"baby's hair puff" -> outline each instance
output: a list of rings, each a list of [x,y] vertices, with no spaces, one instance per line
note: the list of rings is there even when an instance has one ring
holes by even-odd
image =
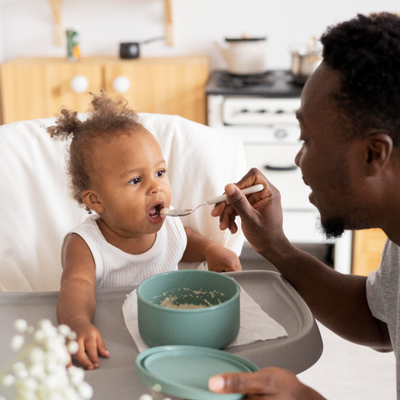
[[[91,183],[90,178],[90,172],[94,172],[91,166],[91,150],[93,147],[93,139],[100,137],[109,140],[125,132],[144,129],[142,125],[138,122],[139,118],[137,113],[128,107],[128,103],[124,98],[120,97],[113,98],[102,91],[99,96],[90,93],[93,97],[87,118],[79,119],[77,111],[70,111],[64,107],[56,117],[55,125],[45,128],[52,138],[60,140],[71,140],[69,151],[69,157],[67,161],[67,167],[71,182],[72,197],[80,204],[83,205],[82,196],[82,191],[88,189]],[[86,207],[89,213],[92,212]]]

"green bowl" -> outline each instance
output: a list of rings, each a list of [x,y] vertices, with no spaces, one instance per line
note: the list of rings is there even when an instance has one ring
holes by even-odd
[[[147,279],[140,284],[137,289],[138,305],[138,326],[141,337],[148,346],[183,345],[201,346],[218,349],[224,348],[234,340],[239,332],[240,322],[240,287],[236,281],[228,276],[210,271],[192,270],[179,270],[156,275]],[[178,307],[197,306],[204,306],[204,308],[173,308],[161,305],[163,301]]]

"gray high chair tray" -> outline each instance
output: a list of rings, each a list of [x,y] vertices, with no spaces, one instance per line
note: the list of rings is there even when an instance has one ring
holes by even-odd
[[[323,348],[320,333],[309,309],[297,292],[275,271],[244,271],[226,274],[235,279],[252,298],[273,318],[286,328],[289,336],[276,339],[258,342],[247,345],[228,348],[228,352],[236,354],[249,360],[261,368],[269,366],[278,366],[299,373],[309,368],[319,359]],[[100,359],[100,367],[96,370],[85,372],[85,380],[94,387],[94,399],[137,399],[148,390],[137,376],[135,362],[138,351],[135,344],[126,327],[122,312],[122,305],[126,297],[135,287],[127,287],[115,289],[101,289],[96,292],[97,308],[94,323],[99,329],[111,354],[109,359]],[[9,345],[13,332],[12,322],[18,318],[24,318],[32,325],[36,326],[39,319],[48,318],[56,325],[56,304],[59,292],[0,292],[0,299],[0,366],[5,364],[13,355]]]
[[[300,373],[314,364],[322,354],[323,345],[319,330],[309,308],[301,297],[287,281],[278,272],[270,271],[243,271],[243,272],[226,273],[235,279],[243,288],[261,307],[267,314],[278,322],[286,329],[288,336],[271,340],[261,341],[246,345],[229,348],[227,351],[233,353],[250,360],[261,368],[271,366],[284,367],[295,373]]]

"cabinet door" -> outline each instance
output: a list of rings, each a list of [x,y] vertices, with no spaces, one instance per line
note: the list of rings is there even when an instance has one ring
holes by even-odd
[[[178,115],[202,124],[206,124],[206,106],[205,87],[208,77],[208,61],[206,57],[176,57],[172,58],[146,58],[135,60],[120,60],[114,63],[106,63],[105,68],[105,87],[107,92],[115,95],[119,94],[126,99],[134,110],[141,112]],[[128,90],[118,93],[114,88],[114,81],[119,75],[129,79],[130,86]]]
[[[3,123],[7,123],[22,120],[51,117],[64,106],[78,112],[83,112],[87,111],[91,96],[87,93],[91,91],[98,93],[103,87],[102,65],[94,63],[68,62],[63,60],[57,61],[53,59],[40,60],[19,59],[1,65],[1,84],[3,119]],[[81,93],[75,93],[70,86],[71,80],[78,75],[84,75],[88,80],[89,86]]]
[[[362,275],[367,276],[369,273],[378,269],[380,265],[382,252],[387,238],[384,232],[379,229],[370,229],[366,230],[362,230],[354,232],[353,255],[353,261],[352,272],[357,275]]]

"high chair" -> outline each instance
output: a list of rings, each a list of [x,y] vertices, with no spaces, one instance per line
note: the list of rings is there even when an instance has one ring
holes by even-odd
[[[59,291],[61,272],[60,250],[63,237],[68,231],[82,222],[88,214],[70,195],[68,178],[65,170],[66,142],[51,139],[45,128],[55,123],[55,117],[11,123],[0,127],[0,291]],[[141,122],[158,139],[166,161],[172,190],[172,206],[179,208],[191,207],[212,197],[223,193],[225,184],[238,181],[246,172],[243,145],[239,139],[177,116],[154,114],[140,114]],[[240,254],[244,239],[241,231],[233,235],[218,228],[219,220],[210,216],[211,207],[205,207],[182,219],[183,225],[188,227]],[[193,268],[197,265],[180,265],[180,268]],[[83,113],[79,118],[86,118]]]

